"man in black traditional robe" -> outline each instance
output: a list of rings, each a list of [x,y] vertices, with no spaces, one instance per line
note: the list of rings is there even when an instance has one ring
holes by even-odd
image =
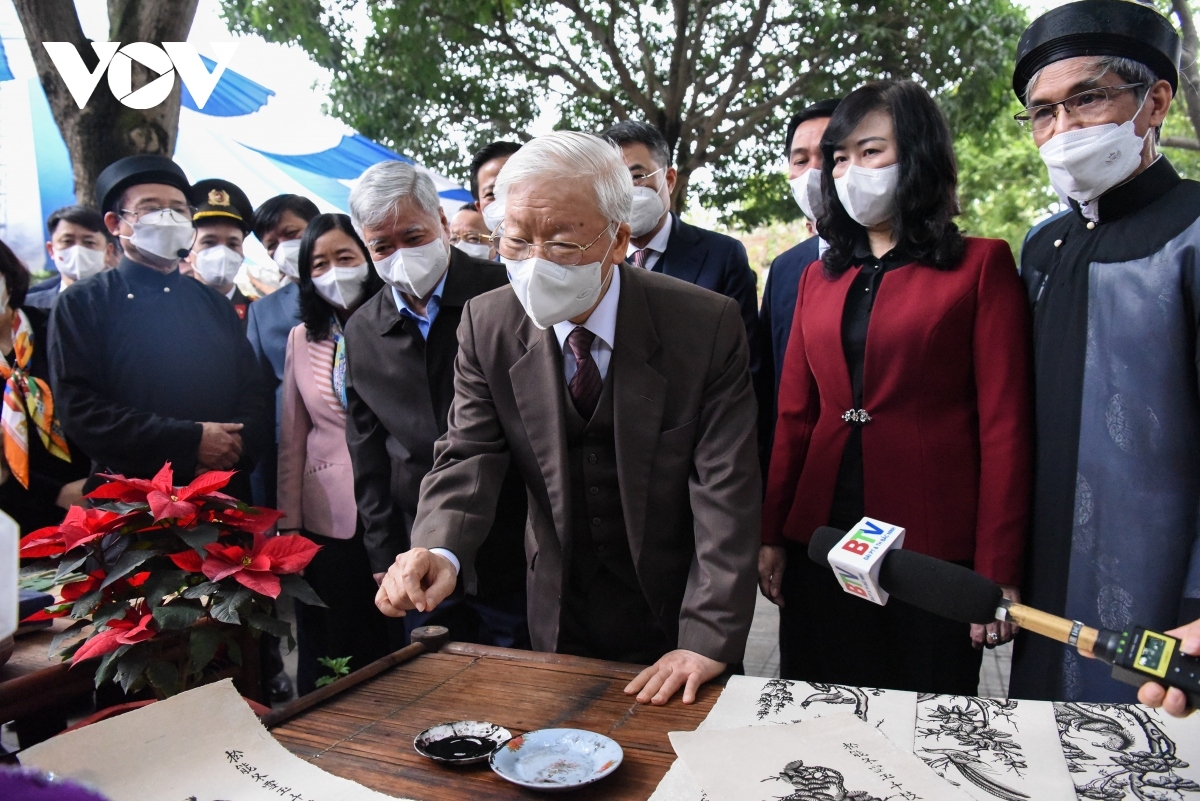
[[[1013,84],[1055,188],[1072,209],[1033,232],[1022,252],[1022,271],[1034,312],[1037,444],[1036,487],[1024,598],[1032,606],[1098,627],[1121,630],[1134,623],[1162,631],[1200,615],[1200,560],[1197,556],[1197,508],[1200,495],[1200,398],[1197,387],[1197,338],[1200,333],[1200,184],[1182,179],[1155,145],[1178,83],[1180,41],[1171,24],[1151,7],[1121,0],[1083,0],[1056,8],[1036,20],[1021,37]],[[1132,703],[1137,689],[1115,682],[1106,666],[1048,639],[1025,635],[1017,642],[1011,690],[1013,697]]]
[[[248,472],[270,433],[268,411],[257,365],[235,310],[221,293],[179,273],[178,265],[194,241],[186,175],[169,159],[151,154],[124,158],[105,169],[97,180],[97,201],[111,233],[119,238],[125,254],[116,268],[67,289],[56,305],[50,321],[50,357],[54,398],[65,431],[93,458],[93,474],[104,471],[149,479],[167,462],[172,462],[176,484],[184,484],[208,470],[240,470],[225,491],[249,502]],[[87,489],[99,483],[93,475]]]

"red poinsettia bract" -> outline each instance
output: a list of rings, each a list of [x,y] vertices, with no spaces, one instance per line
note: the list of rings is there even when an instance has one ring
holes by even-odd
[[[210,581],[219,581],[230,576],[250,590],[277,599],[281,589],[279,575],[298,573],[308,565],[319,549],[315,543],[300,535],[286,535],[269,538],[255,534],[253,548],[215,543],[204,546],[208,556],[202,559],[193,549],[169,555],[178,568],[191,572],[202,572]]]
[[[203,473],[186,486],[180,487],[173,486],[173,471],[168,461],[151,480],[129,478],[119,475],[102,475],[110,481],[85,496],[94,500],[113,500],[128,503],[148,503],[155,522],[167,519],[185,518],[197,513],[199,506],[195,501],[212,498],[234,503],[233,498],[217,491],[226,486],[235,471],[214,471]]]
[[[122,618],[110,620],[105,629],[94,635],[77,650],[71,660],[72,666],[84,660],[105,655],[124,645],[130,645],[150,639],[157,633],[157,626],[152,615],[144,610],[141,604],[128,608]]]
[[[60,525],[39,529],[22,538],[20,545],[20,558],[35,558],[56,556],[93,541],[119,529],[140,515],[140,511],[125,514],[97,509],[87,509],[77,506],[71,506]]]
[[[23,619],[23,623],[47,620],[65,616],[70,610],[67,605],[75,602],[85,595],[99,589],[107,575],[101,569],[89,574],[88,578],[66,584],[61,588],[61,600],[47,609],[58,607],[55,611],[40,610]],[[149,571],[142,571],[127,578],[119,579],[104,589],[103,600],[110,601],[121,593],[141,587],[151,575]]]

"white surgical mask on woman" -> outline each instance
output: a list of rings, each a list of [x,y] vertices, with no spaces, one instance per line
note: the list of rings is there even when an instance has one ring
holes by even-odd
[[[374,262],[376,270],[384,281],[399,291],[417,298],[424,298],[438,283],[445,272],[449,261],[449,252],[443,239],[439,237],[424,245],[408,248],[397,249],[391,254]]]
[[[181,252],[186,255],[195,237],[195,230],[191,222],[184,213],[170,209],[164,209],[141,215],[138,220],[131,223],[133,234],[126,238],[140,251],[171,261],[182,259]]]
[[[865,228],[877,225],[892,218],[895,210],[895,194],[899,179],[899,162],[882,168],[868,168],[850,164],[842,176],[834,179],[835,187],[840,201],[850,217]]]
[[[542,258],[529,258],[522,260],[502,259],[508,271],[512,287],[527,314],[536,327],[544,329],[577,316],[591,308],[602,294],[604,283],[602,266],[611,251],[611,242],[603,260],[583,265],[563,266]]]
[[[298,267],[298,262],[301,239],[279,242],[272,257],[282,274],[294,280],[298,280],[299,276]]]
[[[490,257],[490,245],[483,243],[473,243],[464,241],[460,241],[454,244],[454,247],[474,258],[486,260]]]
[[[1059,194],[1083,203],[1090,202],[1130,177],[1141,163],[1145,139],[1153,129],[1148,127],[1146,134],[1140,137],[1136,135],[1134,121],[1149,97],[1148,93],[1132,119],[1120,125],[1112,123],[1067,131],[1054,136],[1038,149],[1047,168],[1052,186]]]
[[[660,221],[666,212],[667,208],[658,191],[650,187],[640,186],[633,187],[631,219],[630,217],[631,236],[640,237],[650,233]]]
[[[86,279],[101,272],[105,269],[105,251],[89,248],[82,245],[75,245],[61,250],[55,249],[54,260],[59,273],[63,276],[75,281]]]
[[[356,266],[344,267],[334,266],[324,273],[312,278],[315,291],[333,306],[345,310],[351,310],[357,306],[365,292],[369,268],[365,262]]]
[[[789,181],[794,198],[806,218],[814,223],[824,211],[824,202],[822,196],[821,169],[814,167],[807,169],[804,173]]]
[[[243,255],[224,245],[217,245],[200,251],[195,254],[193,267],[196,273],[205,284],[215,287],[221,287],[233,283],[244,259]]]

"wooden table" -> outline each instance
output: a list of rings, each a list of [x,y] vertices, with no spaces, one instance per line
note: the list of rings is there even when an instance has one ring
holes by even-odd
[[[59,732],[67,723],[63,705],[78,699],[90,697],[94,690],[95,660],[71,669],[69,664],[49,655],[48,650],[54,636],[75,621],[68,619],[57,619],[52,626],[16,637],[15,650],[7,663],[0,667],[0,723],[16,720],[18,735],[23,748]]]
[[[416,754],[412,739],[428,726],[461,719],[486,720],[508,728],[514,735],[541,728],[576,727],[613,737],[624,750],[624,762],[610,777],[568,796],[579,799],[646,799],[651,795],[675,757],[666,733],[677,730],[694,730],[705,717],[722,690],[717,684],[703,687],[695,704],[685,706],[676,698],[662,708],[639,704],[621,691],[641,667],[619,663],[450,642],[437,653],[425,653],[337,695],[271,729],[274,736],[289,750],[323,769],[383,793],[426,801],[543,798],[544,794],[520,788],[496,776],[486,764],[450,769]]]

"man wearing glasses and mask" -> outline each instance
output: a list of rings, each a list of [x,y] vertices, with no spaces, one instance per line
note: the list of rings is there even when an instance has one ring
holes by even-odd
[[[524,553],[532,644],[535,649],[649,665],[625,690],[642,702],[665,703],[681,689],[684,704],[694,701],[698,687],[742,659],[753,612],[761,492],[755,445],[756,411],[740,309],[734,301],[627,264],[633,185],[617,147],[588,134],[561,130],[532,140],[510,158],[497,179],[496,194],[506,213],[494,234],[512,286],[472,299],[463,311],[449,429],[436,445],[434,467],[423,483],[409,551],[399,556],[384,579],[375,602],[390,617],[439,606],[461,581],[469,584],[509,467],[517,469],[529,503]]]
[[[1123,0],[1083,0],[1055,8],[1034,21],[1019,40],[1013,88],[1027,108],[1018,116],[1038,145],[1052,184],[1071,210],[1034,231],[1022,253],[1022,272],[1034,313],[1037,453],[1034,512],[1023,597],[1035,607],[1094,626],[1120,630],[1133,623],[1162,631],[1200,616],[1200,559],[1197,555],[1196,511],[1200,493],[1200,403],[1197,396],[1197,338],[1200,333],[1200,264],[1195,255],[1200,242],[1200,184],[1182,179],[1156,145],[1178,84],[1181,43],[1170,22],[1151,7]],[[1136,690],[1113,680],[1107,667],[1043,638],[1030,637],[1017,642],[1011,693],[1015,698],[1134,703]]]
[[[178,265],[195,240],[186,176],[172,160],[152,154],[123,158],[106,168],[97,179],[96,198],[109,231],[119,239],[124,253],[117,267],[68,288],[57,302],[50,323],[50,363],[56,408],[66,432],[93,460],[93,472],[151,479],[169,460],[179,485],[208,470],[239,470],[225,492],[249,502],[248,474],[269,435],[267,410],[256,362],[237,315],[227,299],[217,291],[179,273]]]
[[[687,224],[670,210],[677,176],[666,140],[656,128],[640,121],[623,121],[607,129],[600,136],[621,148],[624,161],[634,181],[629,261],[637,267],[671,276],[730,297],[738,304],[751,350],[751,371],[758,374],[758,328],[757,277],[750,267],[745,249],[735,238]]]

